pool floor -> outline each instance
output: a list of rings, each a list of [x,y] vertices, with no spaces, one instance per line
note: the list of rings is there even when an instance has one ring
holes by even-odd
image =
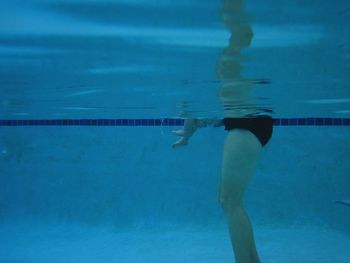
[[[57,263],[79,262],[90,263],[104,262],[131,263],[202,263],[233,263],[234,260],[226,226],[194,227],[174,227],[145,229],[145,226],[122,231],[111,227],[92,227],[66,224],[62,225],[46,224],[45,225],[24,223],[2,223],[0,227],[0,262],[7,263],[13,262],[20,263]],[[320,263],[345,263],[350,262],[350,237],[335,230],[313,227],[281,228],[256,227],[255,231],[258,249],[263,263],[293,263],[297,262]]]

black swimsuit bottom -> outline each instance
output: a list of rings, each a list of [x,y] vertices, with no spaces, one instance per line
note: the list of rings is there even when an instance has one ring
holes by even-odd
[[[256,136],[262,145],[263,146],[265,146],[271,138],[273,130],[273,123],[274,123],[273,119],[269,116],[267,116],[263,115],[263,116],[252,117],[240,118],[224,118],[223,121],[226,130],[230,131],[231,130],[237,128],[249,130],[251,132]]]

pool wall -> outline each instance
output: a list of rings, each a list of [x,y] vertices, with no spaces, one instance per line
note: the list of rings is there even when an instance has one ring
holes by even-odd
[[[118,226],[199,224],[203,225],[221,223],[225,221],[224,215],[217,201],[217,195],[222,149],[226,132],[222,129],[207,128],[199,130],[186,147],[174,149],[170,145],[177,139],[170,134],[171,130],[179,127],[65,127],[53,126],[33,127],[1,127],[0,132],[1,167],[0,186],[0,217],[2,221],[13,220],[30,220],[68,222],[74,222],[88,224],[110,224]],[[316,225],[327,226],[350,232],[350,207],[335,203],[338,199],[350,198],[350,165],[349,159],[350,144],[348,127],[287,126],[275,126],[273,139],[265,148],[259,161],[256,173],[246,195],[246,206],[255,224],[292,226],[299,225]]]

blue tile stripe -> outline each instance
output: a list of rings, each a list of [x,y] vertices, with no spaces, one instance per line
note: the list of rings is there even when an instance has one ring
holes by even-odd
[[[315,118],[278,118],[274,119],[274,126],[350,126],[350,118],[325,118],[317,117]]]
[[[183,126],[185,120],[181,119],[169,118],[165,118],[163,119],[45,119],[23,120],[0,120],[0,126]],[[350,118],[322,118],[274,118],[274,126],[350,126]]]
[[[48,119],[26,120],[0,120],[0,126],[181,126],[185,123],[183,119],[166,118],[162,119]]]

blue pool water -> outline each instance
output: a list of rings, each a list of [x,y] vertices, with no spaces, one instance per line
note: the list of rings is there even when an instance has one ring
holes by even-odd
[[[223,146],[227,132],[222,128],[209,127],[198,130],[186,147],[173,149],[172,145],[176,139],[170,132],[181,127],[185,117],[222,117],[228,107],[222,101],[227,75],[222,54],[230,42],[230,32],[223,21],[222,1],[176,0],[117,0],[113,1],[49,0],[14,1],[2,0],[0,12],[0,262],[58,262],[178,263],[197,262],[234,262],[225,216],[218,202],[218,190]],[[241,75],[254,84],[248,97],[229,105],[236,110],[265,109],[275,120],[273,138],[263,150],[245,197],[245,205],[253,223],[258,252],[263,263],[346,263],[350,262],[350,164],[349,160],[350,146],[349,128],[350,124],[349,59],[350,55],[350,4],[345,0],[328,1],[246,0],[247,20],[255,33],[250,46],[231,61],[239,61]]]

